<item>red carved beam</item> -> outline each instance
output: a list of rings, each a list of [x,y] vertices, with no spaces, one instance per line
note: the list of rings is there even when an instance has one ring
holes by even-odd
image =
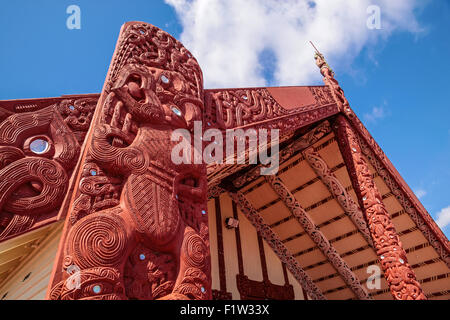
[[[237,287],[241,297],[241,300],[294,300],[295,296],[293,286],[288,284],[282,285],[276,285],[271,283],[269,279],[265,279],[262,281],[258,281],[250,280],[247,276],[238,274],[236,277],[237,283]]]
[[[398,235],[387,211],[382,201],[382,197],[375,184],[371,175],[367,164],[362,153],[358,138],[356,133],[344,116],[338,116],[335,126],[339,147],[345,162],[355,191],[368,223],[376,251],[384,271],[385,278],[395,299],[400,300],[427,300],[407,259],[406,254],[402,246]]]
[[[335,198],[356,226],[370,246],[373,247],[373,242],[366,222],[362,212],[358,205],[354,201],[351,196],[346,190],[345,188],[330,169],[326,163],[317,152],[316,153],[312,147],[304,151],[304,156],[310,166],[320,178],[323,183],[327,186],[329,191]]]
[[[281,240],[265,222],[261,216],[244,195],[240,192],[229,192],[230,195],[235,203],[239,205],[243,213],[255,228],[260,236],[262,237],[297,280],[302,287],[311,298],[315,300],[327,300],[320,290],[306,272],[301,267],[297,260],[293,256],[282,242]]]
[[[138,22],[130,22],[123,26],[96,112],[81,155],[68,214],[48,291],[48,299],[211,299],[211,286],[209,240],[206,198],[207,193],[206,168],[203,164],[175,164],[171,158],[171,150],[178,142],[171,141],[171,134],[176,129],[181,128],[192,131],[193,121],[201,120],[203,107],[203,83],[201,70],[197,62],[181,43],[165,32],[151,25]]]
[[[366,289],[363,287],[358,279],[344,260],[342,259],[337,251],[314,223],[307,213],[301,206],[295,197],[278,177],[274,176],[265,176],[266,180],[284,203],[291,213],[296,219],[321,251],[327,258],[329,262],[333,265],[344,281],[360,300],[370,300],[372,299]]]

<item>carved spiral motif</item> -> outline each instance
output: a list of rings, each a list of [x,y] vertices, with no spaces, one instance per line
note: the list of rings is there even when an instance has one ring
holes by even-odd
[[[14,147],[6,146],[0,146],[0,170],[7,166],[15,161],[25,157],[25,155],[22,150],[19,149]]]
[[[209,298],[211,293],[209,280],[205,273],[199,269],[193,268],[188,268],[185,272],[182,282],[174,289],[174,293],[183,295],[190,299],[199,300],[205,300]]]
[[[142,152],[133,147],[120,148],[112,146],[108,141],[108,138],[119,137],[128,143],[132,143],[131,137],[119,130],[106,125],[99,125],[94,132],[94,139],[91,146],[90,153],[93,159],[107,166],[112,170],[129,171],[142,173],[145,172],[147,166],[145,158]]]
[[[200,236],[196,232],[192,230],[185,234],[185,251],[187,259],[187,264],[192,267],[201,268],[205,266],[207,258],[207,248],[204,242]]]
[[[63,168],[55,161],[42,158],[29,157],[18,160],[0,171],[0,175],[3,179],[0,183],[0,208],[2,207],[8,211],[14,213],[29,213],[30,211],[34,214],[53,209],[57,206],[64,195],[67,187],[67,175]],[[42,190],[39,195],[30,197],[18,198],[11,196],[12,192],[24,184],[31,181],[39,181],[42,185]]]
[[[118,216],[109,215],[104,213],[100,213],[93,216],[87,216],[75,224],[69,235],[67,243],[68,247],[68,254],[73,256],[74,261],[79,267],[84,268],[99,266],[116,266],[126,253],[127,239],[126,231],[124,225],[124,221]]]

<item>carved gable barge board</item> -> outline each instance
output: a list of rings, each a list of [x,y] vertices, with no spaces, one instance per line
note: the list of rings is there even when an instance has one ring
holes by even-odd
[[[98,95],[74,95],[51,98],[0,101],[0,225],[0,242],[4,241],[64,218],[66,204],[70,190],[70,180],[79,156],[80,149],[92,118],[97,101]]]
[[[361,207],[365,215],[372,237],[375,248],[384,272],[385,278],[389,285],[391,292],[395,300],[427,300],[420,285],[416,278],[415,274],[408,262],[405,251],[401,244],[399,236],[393,224],[370,172],[365,159],[362,154],[357,135],[345,117],[341,115],[336,119],[335,128],[338,139],[339,148],[346,164],[351,181]]]
[[[211,287],[209,239],[206,199],[207,189],[205,165],[175,165],[170,158],[171,148],[179,143],[169,141],[173,129],[182,128],[192,131],[194,121],[201,120],[203,109],[203,82],[201,70],[196,60],[182,44],[165,32],[149,24],[138,22],[128,22],[122,28],[92,124],[82,153],[64,229],[46,298],[67,300],[78,299],[211,299]],[[75,286],[71,275],[76,273],[79,282]]]
[[[352,125],[357,134],[357,138],[361,141],[362,150],[372,163],[382,178],[392,191],[426,238],[432,245],[450,269],[450,244],[447,238],[429,214],[403,179],[365,127],[351,108],[342,88],[334,77],[334,73],[326,62],[324,57],[320,52],[316,52],[315,59],[318,66],[323,77],[323,81],[328,88],[339,110]],[[381,167],[377,162],[381,162]]]
[[[204,118],[208,125],[224,130],[228,129],[249,128],[262,124],[279,120],[288,116],[294,116],[305,112],[303,119],[296,124],[290,124],[287,122],[277,127],[283,133],[286,129],[299,128],[305,126],[304,122],[307,122],[313,118],[318,121],[324,113],[334,114],[338,112],[338,108],[327,86],[295,86],[293,87],[280,87],[229,89],[219,89],[205,90],[205,111]],[[315,115],[307,114],[312,111],[315,111]],[[270,124],[262,127],[265,128],[271,128]]]
[[[450,243],[445,235],[428,212],[423,206],[414,193],[406,183],[377,143],[351,109],[344,111],[345,116],[350,122],[357,133],[361,146],[361,150],[384,181],[423,234],[450,269]]]
[[[203,117],[208,127],[221,129],[225,137],[225,130],[232,129],[254,130],[263,129],[280,129],[280,145],[286,140],[291,138],[299,130],[334,115],[338,113],[338,108],[326,86],[294,86],[289,87],[248,88],[238,89],[217,89],[205,91],[205,99],[206,111]],[[210,186],[216,186],[223,179],[241,170],[245,165],[210,164],[208,168],[208,178]],[[248,149],[244,158],[248,160]],[[224,156],[226,147],[224,145]]]

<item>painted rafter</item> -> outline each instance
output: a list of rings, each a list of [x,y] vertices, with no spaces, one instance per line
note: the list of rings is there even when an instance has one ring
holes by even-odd
[[[230,192],[229,193],[234,202],[239,206],[242,212],[256,229],[258,233],[266,242],[270,246],[274,252],[285,265],[306,292],[311,299],[318,300],[327,300],[320,290],[307,273],[302,268],[297,260],[293,256],[278,236],[265,222],[264,220],[258,212],[248,200],[240,191],[236,192]]]
[[[361,233],[372,248],[373,244],[371,236],[362,212],[358,205],[355,202],[342,184],[330,169],[326,163],[319,154],[320,153],[315,152],[313,148],[309,148],[303,152],[303,153],[306,160],[310,166],[320,178],[322,182],[326,185],[330,193],[333,195],[345,212],[350,218]]]
[[[398,300],[425,300],[426,298],[414,273],[411,267],[408,263],[406,253],[402,246],[398,235],[392,222],[389,214],[382,201],[381,195],[377,188],[370,172],[366,161],[361,151],[358,136],[344,116],[338,116],[335,127],[338,140],[339,147],[345,162],[355,191],[368,223],[376,251],[384,271],[384,274],[394,298]]]
[[[359,299],[368,300],[372,300],[366,289],[361,284],[359,280],[344,260],[340,256],[336,249],[332,245],[325,236],[315,224],[307,213],[298,202],[295,197],[278,177],[274,176],[266,176],[267,181],[296,219],[321,251],[338,272],[344,281]]]

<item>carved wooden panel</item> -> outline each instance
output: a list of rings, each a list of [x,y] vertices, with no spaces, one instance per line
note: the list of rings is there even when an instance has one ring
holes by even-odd
[[[206,170],[204,165],[174,164],[171,159],[172,146],[179,142],[171,142],[171,133],[178,128],[192,130],[194,121],[201,120],[203,109],[203,85],[202,74],[197,62],[183,45],[168,34],[149,24],[134,22],[123,26],[112,62],[80,163],[70,208],[48,296],[53,299],[211,299],[211,281],[206,197],[207,193]]]
[[[212,293],[212,299],[215,300],[232,300],[232,294],[228,292],[220,290],[214,290],[213,288]]]
[[[69,181],[80,153],[80,146],[89,127],[97,101],[95,98],[72,98],[64,99],[57,98],[53,99],[39,99],[20,101],[6,101],[0,102],[0,242],[13,237],[57,219],[58,213],[69,188]]]
[[[260,88],[258,89],[213,90],[207,91],[205,96],[206,114],[206,121],[216,126],[221,129],[227,129],[239,127],[284,115],[289,112],[279,105],[266,89]]]
[[[262,281],[258,281],[250,280],[247,276],[238,274],[236,276],[237,286],[242,300],[294,300],[295,297],[294,294],[293,286],[288,284],[282,286],[273,284],[267,279]]]

